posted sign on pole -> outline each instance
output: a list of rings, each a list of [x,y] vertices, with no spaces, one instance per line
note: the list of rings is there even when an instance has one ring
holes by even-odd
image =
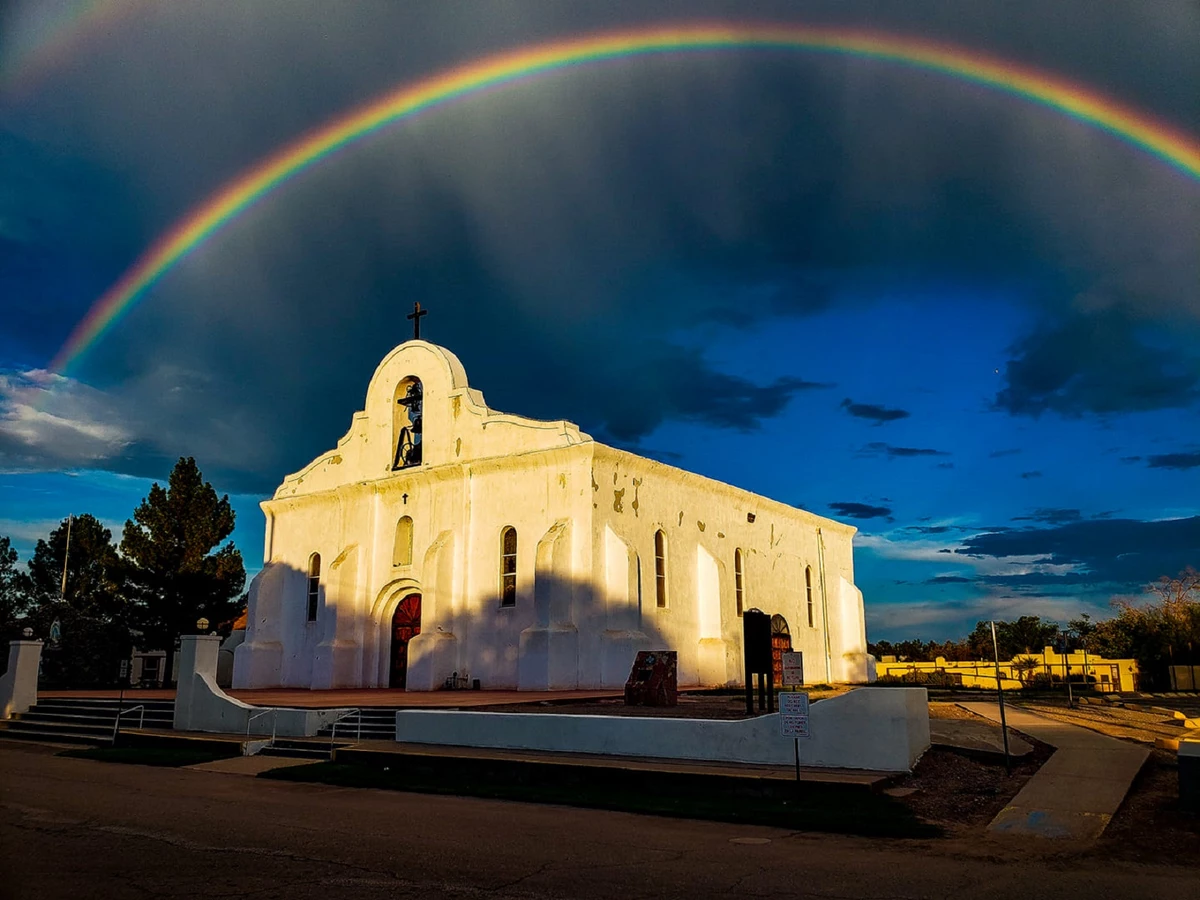
[[[804,683],[803,672],[803,653],[796,651],[782,652],[782,687],[798,687]]]
[[[793,693],[781,693],[778,698],[780,711],[779,716],[781,736],[797,738],[809,738],[809,695],[803,691]]]

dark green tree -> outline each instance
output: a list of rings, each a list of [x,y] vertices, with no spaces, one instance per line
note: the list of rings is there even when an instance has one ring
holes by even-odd
[[[181,458],[172,470],[166,489],[155,483],[124,528],[121,549],[127,565],[127,573],[144,649],[166,650],[166,672],[173,672],[174,648],[180,635],[194,631],[196,622],[202,617],[215,624],[234,617],[238,611],[237,603],[245,583],[245,569],[239,552],[230,541],[214,551],[233,532],[235,517],[227,495],[219,498],[212,485],[205,481],[193,458]]]
[[[92,515],[86,513],[64,521],[43,540],[39,540],[29,561],[27,589],[30,603],[38,609],[63,603],[88,618],[125,620],[126,606],[121,587],[121,570],[111,531]],[[64,590],[63,573],[64,555],[67,562]]]
[[[1015,622],[997,623],[1002,654],[1011,649],[1013,655],[1020,653],[1040,653],[1045,647],[1053,644],[1060,630],[1056,623],[1044,621],[1038,616],[1021,616]]]
[[[68,687],[101,686],[116,683],[120,661],[127,658],[131,648],[128,607],[122,582],[122,569],[109,529],[89,513],[65,520],[44,539],[37,542],[21,584],[28,606],[29,622],[38,637],[49,639],[54,621],[60,624],[60,639],[48,642],[43,652],[43,683],[49,686]],[[64,556],[66,560],[65,590],[63,578]]]
[[[12,547],[9,537],[0,535],[0,640],[5,642],[18,636],[18,620],[26,608],[27,601],[22,578],[17,566],[18,555]],[[8,653],[6,645],[0,652],[1,655]]]

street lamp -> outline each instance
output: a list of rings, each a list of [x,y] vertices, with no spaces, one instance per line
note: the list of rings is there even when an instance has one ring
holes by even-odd
[[[33,637],[33,631],[32,627],[27,626],[23,628],[23,634],[24,638],[29,639]]]
[[[198,633],[202,634],[207,631],[210,624],[208,618],[202,617],[197,620],[196,625]]]

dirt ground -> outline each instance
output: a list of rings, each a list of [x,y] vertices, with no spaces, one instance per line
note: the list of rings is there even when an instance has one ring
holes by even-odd
[[[1092,851],[1107,858],[1143,863],[1152,862],[1200,865],[1200,815],[1184,813],[1178,808],[1178,770],[1175,753],[1169,751],[1153,750],[1149,761],[1136,781],[1125,801]]]
[[[990,758],[940,747],[932,748],[924,754],[911,774],[896,782],[890,792],[900,794],[900,799],[922,818],[945,828],[949,836],[964,836],[981,831],[1009,802],[1052,754],[1053,748],[1022,735],[1035,749],[1014,763],[1011,775],[1006,774],[1002,757]],[[985,721],[961,709],[967,718]],[[942,715],[948,718],[964,718],[957,715]]]
[[[930,701],[928,705],[930,718],[964,720],[970,720],[978,722],[986,722],[989,721],[963,708],[955,702]]]

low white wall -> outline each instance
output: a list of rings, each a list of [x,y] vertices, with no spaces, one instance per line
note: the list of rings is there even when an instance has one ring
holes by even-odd
[[[194,635],[182,637],[180,653],[180,675],[175,702],[173,726],[176,730],[262,735],[275,735],[280,737],[313,736],[324,726],[350,710],[344,709],[305,709],[252,706],[227,695],[215,682],[220,638],[215,636]]]
[[[15,640],[10,642],[10,648],[7,668],[0,680],[0,718],[6,718],[26,712],[37,702],[38,679],[42,642],[35,640]]]
[[[667,718],[425,710],[397,711],[397,741],[429,744],[784,765],[794,762],[793,741],[779,735],[778,713],[739,721]],[[801,765],[889,771],[909,771],[930,744],[927,696],[924,688],[864,688],[812,704],[810,715],[810,738],[800,741]]]

